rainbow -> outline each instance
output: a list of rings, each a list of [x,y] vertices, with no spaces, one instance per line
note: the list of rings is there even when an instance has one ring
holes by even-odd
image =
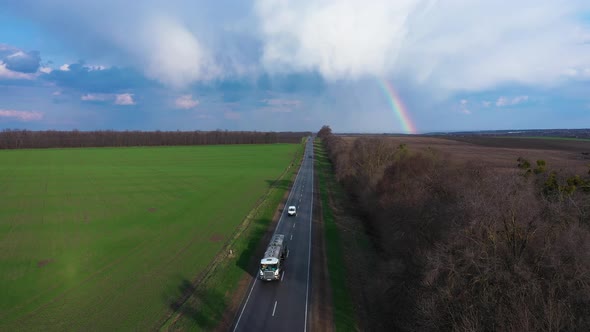
[[[381,88],[385,94],[392,109],[395,113],[400,121],[405,132],[411,134],[417,134],[417,130],[410,117],[409,116],[408,111],[402,100],[391,84],[387,80],[383,79],[378,79],[378,83]]]

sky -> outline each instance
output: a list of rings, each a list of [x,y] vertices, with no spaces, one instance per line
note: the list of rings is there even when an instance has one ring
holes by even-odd
[[[328,124],[336,132],[413,133],[476,130],[566,128],[590,128],[590,3],[586,0],[444,0],[251,0],[143,0],[86,0],[0,0],[0,129],[61,130],[206,130],[315,131]]]

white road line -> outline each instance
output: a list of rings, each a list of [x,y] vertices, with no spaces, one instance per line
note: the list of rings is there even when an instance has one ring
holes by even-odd
[[[310,262],[311,260],[311,251],[312,231],[312,227],[313,205],[313,192],[314,186],[313,188],[314,179],[313,177],[314,169],[312,164],[311,171],[311,204],[309,222],[310,229],[309,233],[308,264],[307,282],[306,287],[306,298],[305,315],[305,319],[304,332],[307,332],[308,305],[309,289],[310,268],[311,266]],[[310,315],[311,317],[311,312]]]
[[[295,228],[296,224],[293,224],[293,228]]]
[[[290,240],[292,240],[293,236],[291,233]]]
[[[275,301],[275,302],[272,315],[274,317],[277,305],[277,301]]]
[[[234,331],[236,330],[243,313],[246,306],[246,304],[247,304],[251,294],[258,279],[256,276],[254,282],[246,299],[246,302],[241,312],[235,327],[234,326]]]
[[[257,277],[253,277],[255,278],[248,295],[240,313],[240,314],[236,323],[233,330],[235,332],[237,329],[242,316],[247,305],[251,294],[254,287],[257,281]],[[295,186],[299,177],[300,172],[303,167],[300,167],[298,171],[292,187],[288,197],[287,202],[289,202],[294,192]],[[285,214],[285,208],[281,214],[281,215],[278,223],[273,234],[274,235],[279,228],[280,225],[282,221]],[[289,252],[288,250],[287,255],[287,257]]]
[[[294,194],[297,182],[298,181],[301,170],[304,167],[300,167],[300,168],[293,183],[293,187],[292,187],[288,197],[287,202],[291,201],[291,196]],[[276,226],[275,231],[273,234],[278,230],[281,223],[285,214],[285,208],[281,214],[279,221]]]
[[[285,273],[283,270],[281,277],[281,281],[283,281],[283,280]]]
[[[286,258],[288,258],[290,251],[291,250],[287,250],[287,254]]]

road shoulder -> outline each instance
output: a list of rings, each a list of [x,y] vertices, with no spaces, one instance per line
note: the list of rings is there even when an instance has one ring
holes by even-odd
[[[320,192],[318,172],[314,170],[314,190],[313,205],[314,203],[312,226],[312,246],[313,258],[311,264],[312,273],[311,290],[311,312],[310,331],[324,331],[328,332],[335,331],[333,319],[333,313],[332,292],[327,264],[325,233],[322,215],[322,208],[320,196]],[[316,165],[314,161],[314,169]]]

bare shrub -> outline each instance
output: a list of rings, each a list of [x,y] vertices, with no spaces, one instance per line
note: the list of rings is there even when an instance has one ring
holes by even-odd
[[[519,158],[520,175],[515,172],[497,172],[475,161],[459,165],[432,149],[420,155],[390,140],[360,138],[350,145],[330,133],[325,133],[324,140],[338,178],[358,201],[366,217],[364,223],[374,245],[380,253],[379,263],[370,274],[364,292],[378,310],[373,315],[372,330],[541,331],[590,330],[590,197],[584,188],[590,183],[590,179],[551,171],[543,160],[537,161],[534,170],[528,161]]]

